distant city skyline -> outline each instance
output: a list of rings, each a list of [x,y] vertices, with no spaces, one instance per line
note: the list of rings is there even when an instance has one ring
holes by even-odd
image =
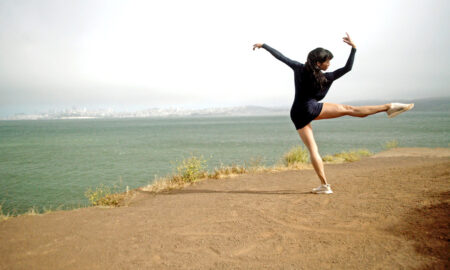
[[[294,97],[293,72],[263,49],[252,51],[253,43],[267,43],[288,57],[303,63],[309,51],[317,47],[327,48],[335,55],[328,72],[343,67],[348,57],[351,48],[341,40],[347,31],[357,47],[353,69],[334,83],[323,102],[339,103],[360,100],[419,98],[449,96],[450,72],[448,68],[450,37],[448,29],[450,9],[450,2],[442,0],[424,1],[414,0],[382,1],[279,1],[275,4],[267,1],[233,1],[219,2],[202,0],[184,1],[58,1],[54,0],[24,1],[2,0],[0,4],[0,100],[0,118],[20,113],[29,114],[74,107],[85,107],[90,109],[109,108],[126,111],[133,111],[156,107],[193,109],[240,106],[290,107]]]
[[[251,106],[210,107],[204,108],[168,107],[166,108],[156,107],[137,110],[119,110],[111,108],[107,108],[89,109],[85,107],[76,107],[61,109],[55,109],[44,112],[27,114],[25,113],[20,113],[8,116],[0,117],[0,120],[38,120],[61,119],[75,119],[98,118],[137,118],[160,117],[199,116],[259,116],[268,115],[289,116],[290,106],[269,107],[261,106]],[[450,109],[450,96],[446,97],[417,99],[406,99],[396,100],[405,103],[415,103],[414,111],[429,111],[448,112]],[[356,106],[366,104],[383,104],[389,102],[386,100],[360,100],[346,103]]]

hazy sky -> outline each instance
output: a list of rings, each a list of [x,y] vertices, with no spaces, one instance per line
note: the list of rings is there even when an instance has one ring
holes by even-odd
[[[449,21],[450,1],[381,0],[371,1],[205,1],[190,0],[142,1],[81,1],[45,1],[0,0],[0,115],[76,106],[89,108],[108,107],[129,110],[151,107],[171,107],[200,108],[218,106],[258,105],[265,106],[291,106],[294,96],[293,74],[290,68],[277,60],[263,49],[252,51],[253,43],[267,43],[292,59],[304,63],[308,52],[317,47],[328,48],[335,56],[328,71],[343,67],[352,48],[341,40],[347,31],[358,48],[352,71],[335,82],[324,102],[340,102],[365,99],[391,99],[448,96],[450,48]]]

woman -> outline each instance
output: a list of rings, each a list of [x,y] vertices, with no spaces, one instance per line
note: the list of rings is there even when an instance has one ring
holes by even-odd
[[[274,57],[283,62],[293,69],[294,73],[295,87],[295,97],[290,112],[290,116],[303,142],[309,150],[311,162],[321,182],[320,186],[313,189],[312,193],[319,193],[328,194],[333,193],[324,173],[324,168],[322,160],[319,154],[317,145],[313,136],[311,121],[315,120],[336,118],[347,115],[355,117],[364,117],[381,112],[386,112],[389,118],[391,118],[403,112],[413,108],[414,104],[391,103],[382,105],[368,106],[354,106],[330,103],[326,102],[322,103],[318,102],[324,98],[334,80],[339,78],[352,69],[354,58],[356,51],[356,47],[347,32],[347,36],[343,37],[343,41],[352,47],[349,57],[345,66],[332,72],[321,73],[327,70],[333,57],[331,52],[320,47],[313,50],[309,53],[305,64],[289,59],[276,50],[265,44],[254,44],[253,49],[258,48],[263,48],[270,52]]]

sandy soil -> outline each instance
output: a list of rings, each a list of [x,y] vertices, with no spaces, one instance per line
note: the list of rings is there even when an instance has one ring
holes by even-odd
[[[450,149],[398,148],[351,163],[326,165],[327,176],[335,193],[331,195],[318,195],[309,193],[319,182],[313,170],[304,170],[250,174],[228,179],[208,180],[178,191],[155,195],[141,190],[128,207],[116,208],[88,208],[69,211],[60,211],[38,216],[21,216],[0,222],[0,269],[431,269],[450,269],[449,253]]]

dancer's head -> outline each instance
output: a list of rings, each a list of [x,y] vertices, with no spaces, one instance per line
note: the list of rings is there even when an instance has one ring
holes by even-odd
[[[311,65],[311,67],[315,70],[324,70],[328,69],[330,63],[329,62],[332,58],[333,60],[333,55],[330,51],[320,47],[319,47],[309,52],[307,60],[307,63]]]
[[[322,70],[327,70],[330,64],[330,60],[333,58],[333,54],[330,51],[320,47],[319,47],[309,52],[305,66],[307,73],[308,77],[310,77],[315,88],[320,90],[324,87],[327,82],[327,80],[321,71]]]

